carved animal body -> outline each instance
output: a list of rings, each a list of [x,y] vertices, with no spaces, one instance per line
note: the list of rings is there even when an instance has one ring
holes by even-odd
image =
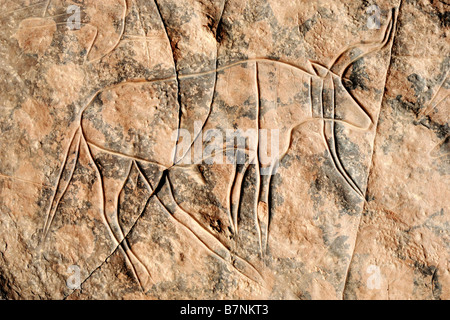
[[[155,197],[172,219],[185,227],[214,255],[251,280],[262,282],[264,278],[253,265],[233,253],[228,245],[222,241],[210,230],[204,227],[178,204],[173,194],[173,186],[170,180],[170,172],[174,170],[188,170],[200,176],[194,165],[182,165],[182,160],[193,148],[181,153],[176,147],[179,141],[173,141],[173,133],[180,129],[180,119],[183,115],[178,98],[178,82],[185,80],[200,81],[204,77],[216,76],[214,89],[227,86],[230,77],[237,81],[231,89],[242,95],[242,99],[237,98],[228,104],[246,102],[230,110],[229,106],[214,101],[228,99],[217,94],[211,103],[207,117],[203,121],[202,132],[212,128],[222,130],[237,128],[244,130],[279,129],[282,141],[281,154],[267,166],[272,171],[290,149],[292,132],[304,123],[315,121],[321,124],[324,141],[335,166],[346,182],[362,198],[362,192],[343,167],[336,152],[334,133],[334,123],[340,123],[354,130],[368,130],[373,121],[343,85],[342,78],[348,68],[356,61],[367,55],[382,49],[391,43],[396,21],[396,13],[394,9],[380,41],[354,45],[337,54],[329,67],[312,61],[307,66],[297,66],[264,58],[241,61],[206,72],[189,74],[180,74],[169,78],[144,81],[125,82],[103,89],[96,93],[81,113],[79,125],[68,148],[43,231],[43,242],[48,234],[60,202],[70,183],[80,152],[85,152],[93,163],[101,183],[103,219],[116,246],[122,250],[140,284],[145,287],[152,282],[151,273],[127,244],[128,232],[124,231],[118,220],[118,197],[132,171],[136,172],[145,182],[151,197]],[[254,207],[255,224],[258,230],[261,255],[266,248],[269,231],[270,211],[269,194],[271,175],[261,176],[259,160],[247,158],[243,171],[235,168],[228,196],[228,224],[234,233],[238,232],[239,197],[243,178],[250,163],[255,162],[257,175],[257,194]],[[291,81],[295,81],[302,92],[301,97],[292,107],[282,108],[275,107],[263,114],[261,106],[262,96],[267,102],[272,91],[263,82],[268,73],[289,74]],[[123,180],[123,185],[112,185],[107,178],[107,166],[99,166],[98,151],[107,153],[126,164],[125,169],[115,174]],[[169,191],[170,197],[160,197],[159,193],[164,188]],[[254,145],[249,145],[248,150],[258,150],[258,142]],[[236,118],[236,110],[249,116]],[[195,139],[200,132],[194,132]],[[229,151],[225,145],[223,152]]]

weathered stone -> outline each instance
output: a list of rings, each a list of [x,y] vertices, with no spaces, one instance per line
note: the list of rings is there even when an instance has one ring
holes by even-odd
[[[339,1],[223,0],[105,0],[3,1],[0,55],[0,200],[0,298],[16,299],[448,299],[450,295],[448,175],[450,171],[448,119],[450,82],[449,5],[442,1],[420,0]],[[250,135],[245,145],[231,143],[226,137],[239,131]]]

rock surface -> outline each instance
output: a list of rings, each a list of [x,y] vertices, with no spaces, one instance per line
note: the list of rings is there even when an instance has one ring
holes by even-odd
[[[0,39],[0,299],[450,299],[449,153],[450,61],[450,5],[444,0],[315,1],[247,0],[49,0],[2,1]],[[238,130],[254,133],[243,148],[220,139]],[[266,144],[280,152],[267,163],[260,151]],[[239,151],[243,161],[236,162]]]

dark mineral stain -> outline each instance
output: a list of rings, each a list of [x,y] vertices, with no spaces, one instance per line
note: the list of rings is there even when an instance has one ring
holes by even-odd
[[[305,21],[300,25],[299,26],[299,32],[304,36],[310,31],[312,27],[316,24],[317,20],[314,18],[312,18]]]
[[[449,125],[448,123],[442,124],[436,122],[431,119],[430,116],[426,116],[419,121],[414,121],[415,126],[416,125],[421,125],[433,131],[439,139],[445,139],[448,137],[449,133]]]
[[[337,124],[335,127],[336,153],[338,154],[339,158],[343,165],[344,169],[360,189],[365,189],[366,182],[367,178],[367,168],[362,164],[362,160],[365,158],[365,154],[370,152],[368,145],[363,152],[361,151],[360,146],[352,141],[345,135],[344,130],[344,126]]]
[[[414,90],[416,94],[417,95],[423,92],[425,87],[426,87],[426,81],[419,75],[414,73],[410,75],[409,75],[407,79],[411,82]]]
[[[366,84],[366,81],[370,81],[370,79],[366,71],[365,70],[365,65],[364,58],[363,58],[356,60],[352,65],[351,72],[349,78],[347,78],[351,81],[345,81],[344,85],[346,89],[351,91],[354,90],[359,89],[366,91],[370,90],[369,89]]]
[[[440,18],[441,27],[446,28],[450,27],[450,11],[446,11],[444,12],[439,12],[438,14],[439,20]]]
[[[433,273],[432,280],[432,294],[434,299],[437,300],[441,300],[442,289],[442,285],[439,281],[439,276],[438,272],[439,270],[440,269],[436,268]]]
[[[436,267],[432,266],[428,266],[422,263],[415,261],[414,266],[423,276],[432,276],[434,273],[436,269]]]
[[[332,242],[329,248],[330,252],[337,256],[338,257],[344,257],[346,254],[350,246],[347,242],[348,238],[348,236],[339,236]]]
[[[423,105],[420,103],[415,103],[404,101],[402,96],[400,94],[396,99],[389,102],[392,108],[400,111],[404,111],[406,115],[410,114],[411,118],[410,120],[415,126],[420,125],[425,127],[433,131],[440,140],[445,139],[449,134],[449,123],[442,124],[435,122],[437,121],[432,120],[430,116],[421,117],[420,113],[423,109]]]

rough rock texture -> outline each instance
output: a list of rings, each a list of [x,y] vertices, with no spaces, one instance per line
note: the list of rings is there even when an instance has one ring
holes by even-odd
[[[450,4],[445,0],[314,1],[250,0],[1,0],[0,71],[0,299],[450,299],[449,153],[450,59]],[[211,129],[225,137],[227,130],[256,130],[257,140],[249,140],[242,152],[243,162],[235,165],[229,152],[238,148],[206,134]],[[265,132],[280,131],[278,167],[263,162],[259,153]],[[74,13],[66,11],[71,4],[80,7],[80,28],[68,29]],[[379,9],[379,28],[374,27],[376,11],[367,11],[374,3]],[[215,151],[208,157],[195,151],[197,147]]]

